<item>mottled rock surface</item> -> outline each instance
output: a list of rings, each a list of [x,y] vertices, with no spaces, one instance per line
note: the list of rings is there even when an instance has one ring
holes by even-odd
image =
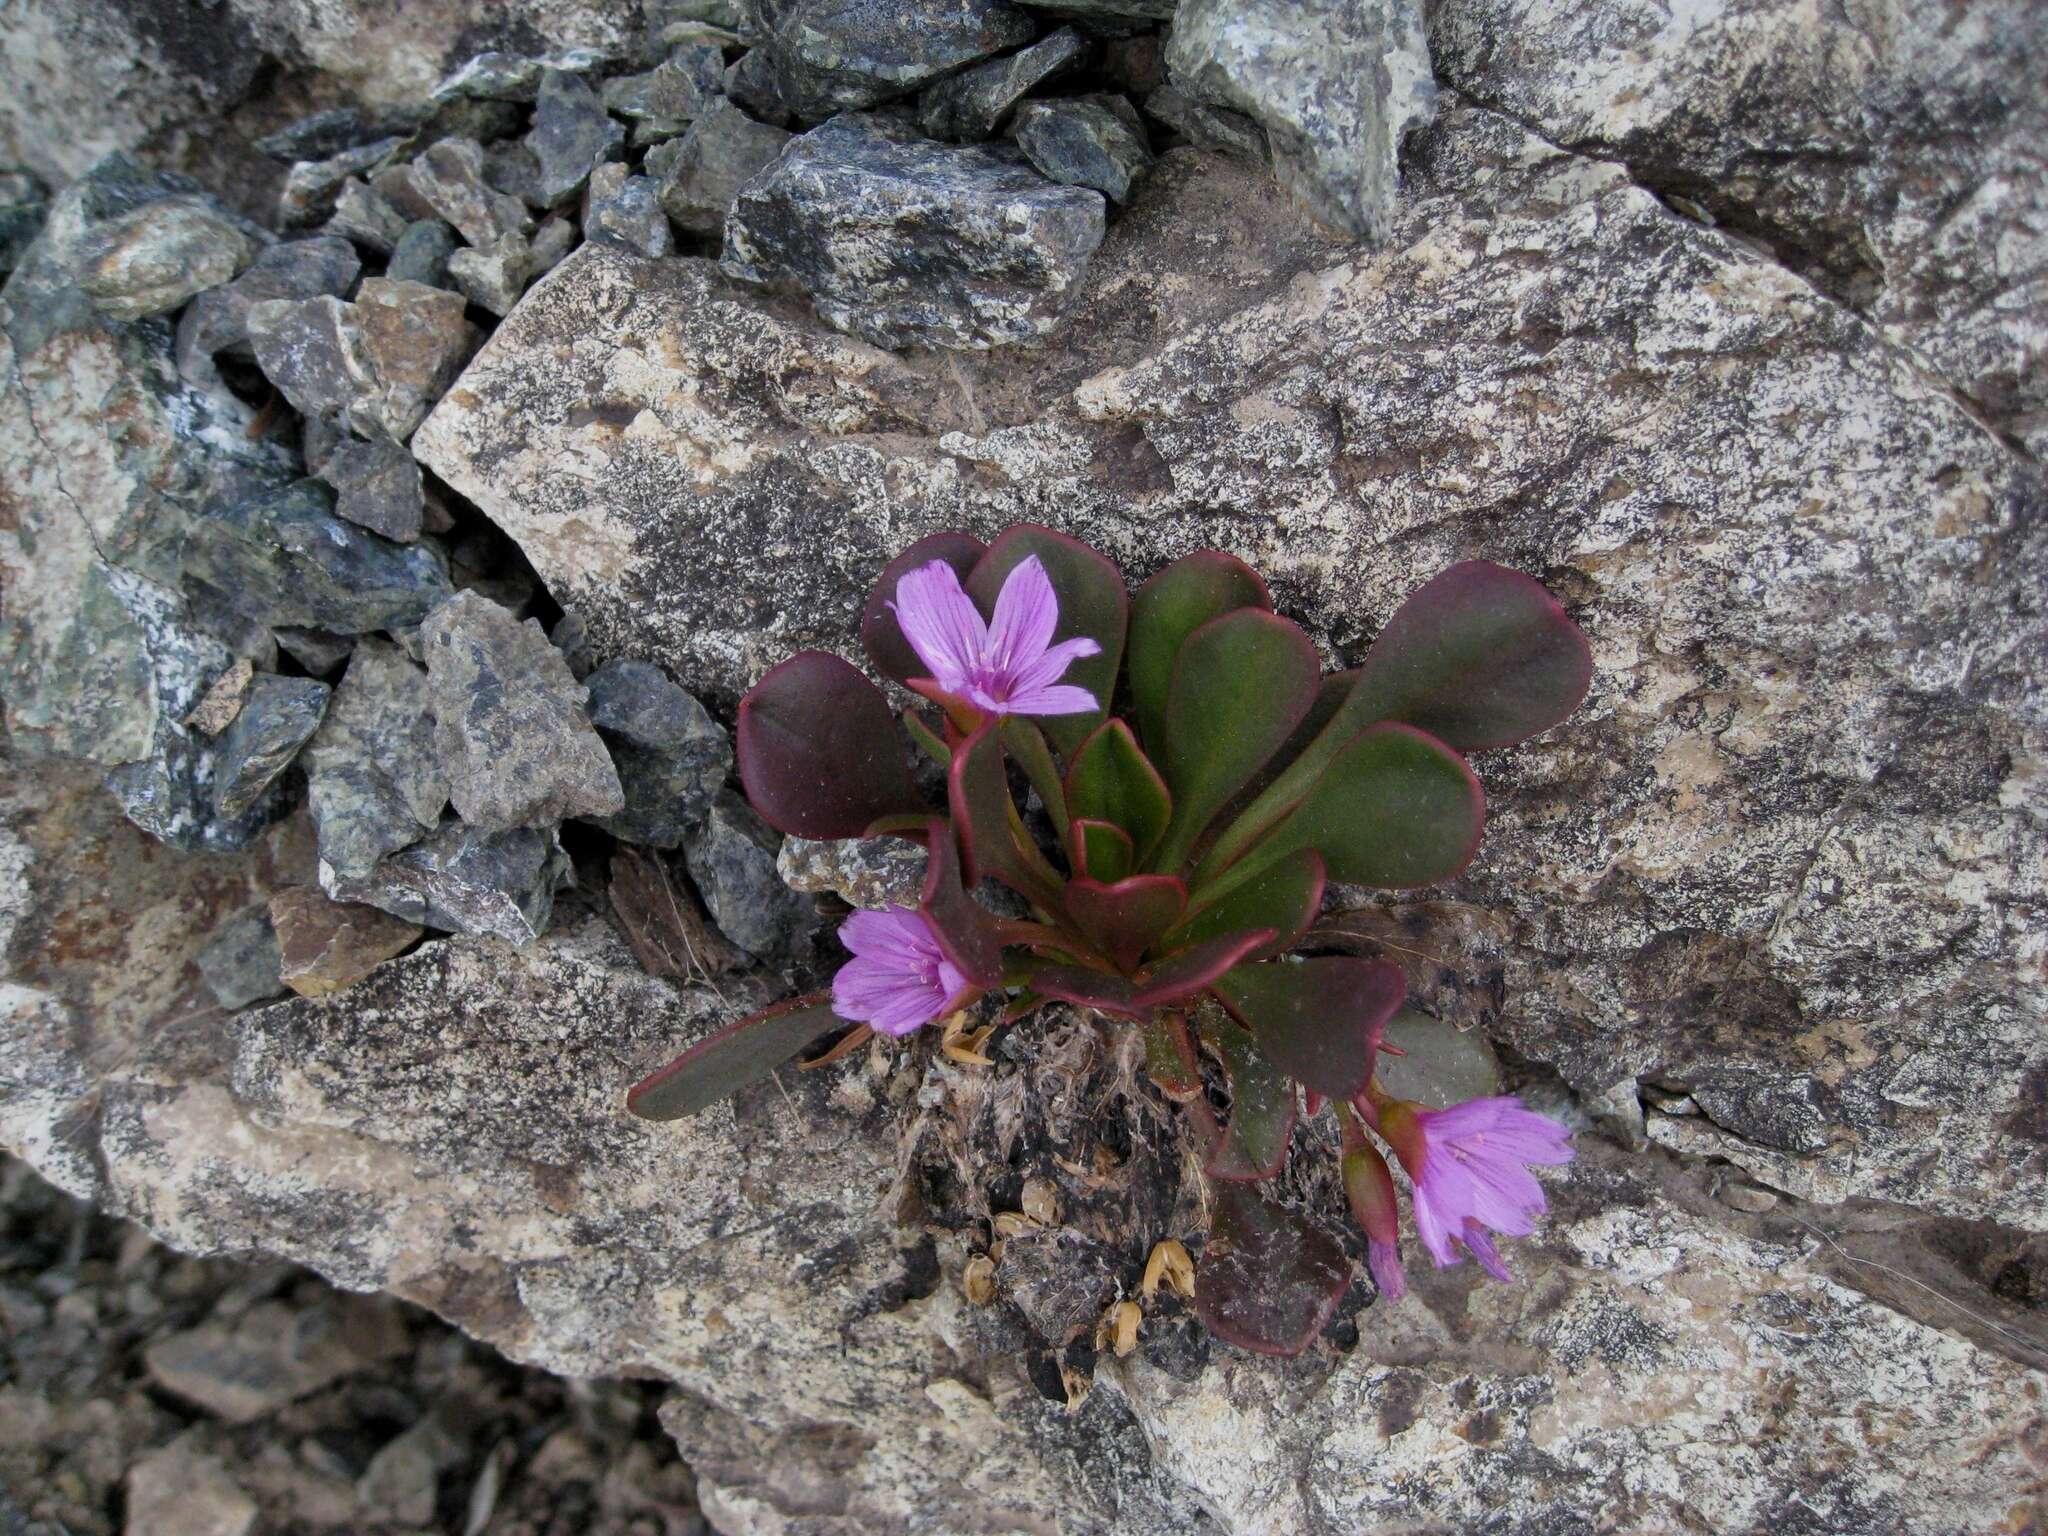
[[[586,679],[589,718],[600,732],[619,775],[625,799],[625,809],[596,823],[623,841],[663,849],[678,848],[687,834],[704,823],[734,761],[730,739],[701,703],[648,663],[620,659],[593,670]]]
[[[593,88],[574,74],[549,69],[540,82],[532,127],[525,141],[537,160],[537,194],[545,205],[554,206],[578,194],[597,165],[622,153],[626,131],[606,114]]]
[[[697,234],[720,234],[738,189],[775,158],[792,137],[785,129],[752,120],[741,108],[721,99],[693,124],[680,141],[678,150],[659,174],[657,194],[663,209],[678,227]]]
[[[395,542],[411,543],[420,537],[424,504],[419,464],[404,447],[382,436],[371,440],[346,439],[338,443],[319,465],[309,465],[317,476],[335,489],[335,515]]]
[[[1013,135],[1035,169],[1050,180],[1095,189],[1120,204],[1129,202],[1136,179],[1150,166],[1153,157],[1135,110],[1123,97],[1106,97],[1027,103],[1017,114]]]
[[[1275,172],[1321,220],[1358,238],[1381,240],[1390,226],[1398,185],[1397,157],[1405,134],[1429,122],[1435,107],[1435,89],[1419,0],[1184,0],[1176,14],[1164,60],[1174,85],[1196,101],[1246,114],[1264,128]]]
[[[301,301],[273,300],[253,306],[247,318],[250,339],[261,370],[302,413],[314,417],[342,417],[365,437],[380,433],[404,442],[454,377],[475,347],[476,335],[465,318],[462,296],[414,281],[387,278],[364,279],[352,304],[329,296]]]
[[[794,890],[807,893],[831,892],[855,907],[875,909],[890,904],[914,906],[919,902],[926,872],[926,857],[922,848],[896,837],[828,842],[786,836],[778,854],[778,869],[784,881]]]
[[[278,959],[278,980],[303,997],[322,997],[353,985],[423,936],[422,927],[370,906],[334,902],[311,887],[295,887],[280,892],[271,899],[269,911]]]
[[[780,880],[776,863],[782,840],[739,795],[726,790],[713,799],[701,827],[692,831],[685,841],[686,865],[712,919],[729,940],[756,958],[799,961],[811,958],[820,940],[821,921],[812,905]]]
[[[356,646],[322,724],[306,753],[311,814],[318,833],[321,864],[342,876],[365,875],[382,856],[408,846],[436,828],[448,798],[448,780],[435,749],[434,718],[427,698],[428,678],[394,643],[368,636]]]
[[[847,113],[806,134],[742,189],[728,217],[723,265],[728,274],[755,282],[793,281],[810,296],[822,318],[877,345],[975,348],[1039,338],[1055,328],[1104,233],[1101,198],[1085,189],[1060,187],[988,149],[934,145],[894,118]]]
[[[316,680],[264,674],[255,678],[240,712],[221,737],[215,774],[214,804],[218,815],[233,818],[250,811],[320,726],[330,694],[329,686]]]
[[[1029,14],[1004,0],[765,0],[755,9],[759,38],[756,53],[764,82],[785,110],[810,123],[843,111],[868,108],[914,92],[926,82],[1033,39],[1035,29]]]
[[[132,321],[174,310],[195,294],[229,282],[254,256],[254,245],[236,222],[206,207],[180,199],[158,200],[96,228],[79,252],[78,283],[80,288],[111,320]]]
[[[1089,42],[1073,29],[1063,27],[1018,52],[990,61],[938,82],[925,92],[919,104],[919,124],[927,134],[936,138],[978,142],[993,136],[1012,108],[1030,91],[1089,56]]]
[[[527,944],[548,928],[557,891],[571,871],[553,828],[488,832],[451,818],[429,837],[380,861],[360,877],[333,870],[323,858],[322,886],[337,902],[370,904],[412,923],[445,931],[493,937],[515,944]]]
[[[651,177],[630,175],[624,165],[608,164],[593,171],[584,204],[582,223],[585,239],[618,245],[648,258],[672,255],[675,248],[673,231],[658,197],[658,185]]]
[[[583,707],[587,696],[536,621],[524,621],[475,592],[460,592],[427,617],[422,636],[429,678],[429,705],[436,719],[435,741],[456,811],[473,827],[493,832],[554,823],[571,816],[615,814],[625,806],[617,774]]]
[[[345,296],[361,272],[361,262],[348,241],[333,235],[278,243],[258,253],[247,269],[232,281],[199,294],[185,309],[178,321],[177,354],[180,370],[191,377],[199,360],[229,349],[248,356],[248,312],[256,303],[276,299],[303,299],[324,295]]]

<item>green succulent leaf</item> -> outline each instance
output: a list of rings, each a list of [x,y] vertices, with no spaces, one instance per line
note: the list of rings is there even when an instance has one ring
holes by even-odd
[[[1296,1094],[1292,1081],[1270,1061],[1249,1032],[1224,1017],[1206,1017],[1201,1028],[1222,1056],[1230,1083],[1231,1105],[1230,1118],[1210,1148],[1204,1170],[1210,1177],[1222,1180],[1263,1180],[1277,1175],[1284,1161],[1296,1114]]]
[[[1112,824],[1125,830],[1141,862],[1163,837],[1172,814],[1172,800],[1165,783],[1122,719],[1110,719],[1090,735],[1071,756],[1065,787],[1066,808],[1071,816]]]
[[[1144,955],[1180,918],[1187,908],[1188,894],[1185,882],[1170,876],[1137,875],[1110,884],[1086,877],[1070,880],[1066,887],[1066,910],[1082,933],[1126,973],[1135,970]]]
[[[664,1122],[694,1114],[750,1083],[765,1078],[823,1036],[848,1024],[831,1009],[829,994],[817,993],[789,1000],[738,1021],[704,1039],[632,1088],[627,1095],[627,1109],[638,1118]]]
[[[1341,957],[1320,957],[1296,963],[1278,962],[1240,966],[1219,979],[1213,990],[1234,1017],[1242,1023],[1274,1066],[1311,1090],[1331,1099],[1347,1100],[1362,1092],[1372,1078],[1381,1036],[1406,999],[1406,979],[1400,968],[1387,962]]]
[[[1218,978],[1275,937],[1270,929],[1226,936],[1166,958],[1134,979],[1075,965],[1041,964],[1028,971],[1028,984],[1039,994],[1107,1013],[1144,1020],[1151,1009],[1187,1000],[1213,984]]]
[[[1001,728],[1003,742],[1012,758],[1023,768],[1027,779],[1041,800],[1058,836],[1064,840],[1067,833],[1069,814],[1066,806],[1063,782],[1039,725],[1024,717],[1003,717]]]
[[[1184,641],[1199,627],[1238,608],[1271,609],[1271,597],[1263,580],[1247,564],[1219,551],[1201,549],[1171,564],[1145,582],[1132,599],[1127,667],[1134,713],[1143,741],[1157,749],[1163,740],[1174,661]]]
[[[970,885],[984,877],[994,877],[1044,909],[1056,911],[1060,907],[1058,878],[1024,832],[1009,789],[998,719],[987,721],[956,747],[948,776],[952,820],[960,838],[963,861],[963,884]]]
[[[860,623],[860,642],[879,671],[899,684],[926,675],[928,670],[904,637],[889,603],[894,600],[898,583],[904,574],[940,560],[952,566],[964,583],[987,549],[981,540],[960,531],[944,531],[916,541],[886,565],[867,598]]]
[[[1279,936],[1252,958],[1268,959],[1291,950],[1318,917],[1326,884],[1326,872],[1322,856],[1312,848],[1303,848],[1285,856],[1195,909],[1159,942],[1162,952],[1169,952],[1226,934],[1253,928],[1273,928]]]
[[[1211,1229],[1197,1270],[1193,1309],[1204,1325],[1224,1341],[1265,1355],[1292,1356],[1302,1353],[1329,1322],[1350,1283],[1352,1267],[1332,1238],[1307,1224],[1300,1216],[1268,1199],[1252,1184],[1220,1181],[1215,1187]]]
[[[1202,1094],[1201,1075],[1183,1015],[1173,1010],[1159,1010],[1145,1022],[1144,1031],[1148,1073],[1164,1094],[1176,1102],[1187,1103]]]
[[[1074,661],[1060,681],[1091,690],[1103,708],[1087,715],[1048,717],[1041,722],[1052,743],[1068,756],[1103,721],[1110,706],[1124,651],[1129,601],[1122,574],[1113,563],[1085,544],[1038,525],[1020,524],[1007,529],[989,548],[965,581],[966,588],[986,617],[1010,572],[1032,554],[1038,557],[1057,595],[1060,615],[1053,642],[1086,635],[1103,648],[1097,656]]]
[[[1162,772],[1173,797],[1173,819],[1158,848],[1145,860],[1150,869],[1177,871],[1211,821],[1281,747],[1317,699],[1320,661],[1309,638],[1292,622],[1260,609],[1241,609],[1207,623],[1184,640],[1174,665],[1165,726]]]
[[[817,839],[853,838],[884,816],[928,811],[911,780],[895,716],[878,688],[844,660],[824,652],[800,652],[766,674],[740,702],[735,755],[748,798],[765,820],[784,833]]]
[[[1303,847],[1319,850],[1332,880],[1397,889],[1433,884],[1459,874],[1476,851],[1484,823],[1484,791],[1463,758],[1435,738],[1407,725],[1388,723],[1368,729],[1333,760],[1305,796],[1251,852],[1208,890],[1197,885],[1198,900],[1212,899]]]
[[[1070,850],[1075,876],[1115,883],[1135,871],[1136,861],[1134,847],[1130,836],[1120,827],[1105,821],[1077,818],[1070,823]]]

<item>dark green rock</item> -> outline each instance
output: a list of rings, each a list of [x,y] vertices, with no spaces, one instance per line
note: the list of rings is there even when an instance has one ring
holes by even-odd
[[[677,227],[702,235],[721,234],[729,210],[741,187],[779,155],[792,137],[786,130],[754,120],[730,101],[721,99],[693,124],[675,152],[659,170],[658,194],[662,207]],[[655,169],[655,156],[649,153],[648,166]]]
[[[215,776],[215,807],[220,816],[234,818],[251,808],[287,767],[318,728],[324,716],[331,692],[326,684],[311,679],[286,677],[265,673],[254,678],[241,710],[218,740]]]
[[[757,8],[763,36],[749,66],[758,55],[754,85],[770,89],[783,107],[803,121],[815,122],[843,111],[868,108],[912,94],[931,81],[1032,40],[1037,28],[1029,14],[1004,0],[767,0]]]
[[[1017,142],[1036,169],[1055,182],[1094,188],[1120,204],[1128,202],[1135,182],[1154,160],[1134,108],[1121,96],[1096,97],[1027,103],[1019,109],[1013,130]]]
[[[690,831],[704,824],[734,762],[729,738],[701,703],[649,663],[619,659],[587,675],[589,717],[605,740],[625,793],[625,810],[614,816],[598,819],[595,823],[622,841],[664,849],[678,848]],[[563,635],[558,625],[556,645]]]
[[[49,211],[46,188],[34,177],[24,172],[0,172],[0,277],[12,271],[40,231]]]
[[[249,357],[248,316],[254,304],[275,299],[302,299],[322,295],[345,296],[360,274],[362,264],[349,240],[330,235],[278,243],[261,252],[241,275],[225,285],[197,295],[185,309],[178,322],[176,356],[180,371],[190,377],[205,366],[205,360],[225,350]]]
[[[656,183],[650,177],[629,175],[622,164],[608,164],[593,171],[583,213],[583,231],[587,240],[612,244],[650,258],[673,255],[675,249],[673,232],[660,202]]]
[[[528,944],[547,930],[557,891],[572,870],[553,827],[488,832],[450,818],[429,838],[381,861],[362,876],[323,878],[323,885],[333,900],[368,904],[417,924],[453,932],[496,937],[515,944]]]
[[[437,217],[409,222],[394,245],[387,271],[387,277],[438,287],[445,287],[447,262],[459,244],[454,231]]]
[[[309,803],[316,829],[323,878],[366,876],[381,858],[418,841],[438,826],[447,800],[447,782],[435,753],[425,674],[393,643],[374,636],[358,641],[344,678],[335,690],[324,719],[306,751]]]
[[[338,516],[398,543],[417,541],[421,531],[424,500],[420,466],[405,447],[383,437],[370,440],[345,439],[337,443],[315,473],[336,492],[335,511]]]
[[[800,962],[812,956],[822,936],[823,922],[812,903],[783,884],[776,866],[782,839],[740,796],[728,790],[720,793],[713,802],[704,826],[689,837],[684,848],[688,870],[713,920],[726,937],[757,958]]]
[[[536,102],[533,123],[525,141],[539,164],[537,192],[545,206],[555,207],[581,192],[595,166],[622,156],[626,131],[606,113],[595,92],[580,77],[553,69],[543,75]]]
[[[1019,52],[983,63],[928,87],[920,102],[919,121],[925,132],[935,138],[981,142],[993,136],[1013,107],[1038,85],[1084,60],[1092,49],[1088,41],[1071,27],[1064,27]]]

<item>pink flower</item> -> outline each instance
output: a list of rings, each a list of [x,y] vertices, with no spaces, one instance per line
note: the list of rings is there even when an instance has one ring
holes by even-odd
[[[938,560],[902,575],[891,607],[907,640],[941,691],[965,700],[985,713],[1046,716],[1095,712],[1101,705],[1084,687],[1057,684],[1073,661],[1100,653],[1099,642],[1085,636],[1051,644],[1058,619],[1058,598],[1036,555],[1025,559],[1011,571],[997,597],[992,620],[985,622],[950,564]]]
[[[1505,1281],[1512,1279],[1487,1230],[1520,1237],[1534,1231],[1533,1217],[1545,1210],[1545,1193],[1526,1165],[1561,1165],[1573,1159],[1568,1130],[1550,1118],[1525,1109],[1515,1096],[1474,1099],[1441,1111],[1428,1111],[1406,1103],[1385,1104],[1380,1111],[1381,1128],[1411,1177],[1417,1234],[1439,1269],[1462,1261],[1453,1243],[1461,1243],[1493,1277]]]
[[[1354,1218],[1366,1234],[1368,1243],[1367,1266],[1381,1295],[1391,1303],[1406,1295],[1405,1277],[1399,1254],[1398,1208],[1392,1176],[1383,1157],[1365,1138],[1355,1116],[1347,1110],[1340,1111],[1343,1135],[1342,1176]]]
[[[924,916],[912,908],[893,906],[881,911],[856,911],[840,926],[840,940],[855,957],[838,970],[832,985],[834,1011],[849,1021],[866,1023],[880,1033],[899,1037],[967,1005],[977,993],[960,970],[945,957]]]

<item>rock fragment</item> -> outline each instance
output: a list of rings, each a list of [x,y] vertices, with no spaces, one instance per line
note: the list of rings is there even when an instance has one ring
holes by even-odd
[[[492,833],[450,818],[433,836],[382,860],[362,876],[350,877],[322,868],[322,886],[338,901],[367,903],[411,922],[442,930],[503,939],[514,944],[529,944],[548,929],[556,893],[572,868],[553,828],[522,827]]]
[[[131,321],[174,310],[194,295],[228,282],[252,261],[257,246],[237,223],[191,199],[156,201],[96,228],[80,248],[77,284],[111,320]]]
[[[538,90],[533,123],[525,141],[539,163],[538,193],[547,206],[557,206],[582,191],[594,167],[623,153],[625,129],[606,114],[595,92],[580,77],[551,69],[544,74]]]
[[[315,225],[334,211],[342,187],[355,178],[374,178],[381,184],[380,174],[409,141],[405,136],[395,136],[343,152],[325,160],[300,162],[292,167],[279,194],[278,223],[288,229]]]
[[[252,147],[269,157],[287,163],[326,160],[353,149],[411,132],[425,116],[420,111],[404,112],[386,108],[369,113],[352,105],[313,113],[252,142]]]
[[[457,249],[446,261],[447,278],[473,303],[500,317],[509,314],[523,292],[532,269],[532,251],[526,239],[517,233],[508,233],[485,246]]]
[[[1003,0],[791,0],[764,18],[768,31],[745,63],[758,69],[757,81],[768,86],[786,109],[802,120],[816,121],[844,111],[869,108],[913,93],[929,81],[1031,40],[1037,28],[1027,13]]]
[[[544,66],[540,60],[498,51],[488,51],[474,56],[442,80],[432,93],[436,101],[463,97],[531,103],[535,98]]]
[[[332,235],[280,242],[259,253],[240,277],[196,296],[179,318],[175,351],[181,372],[192,378],[204,359],[227,350],[244,357],[252,354],[248,341],[248,317],[255,304],[276,300],[301,300],[321,296],[344,296],[360,274],[361,262],[348,240]]]
[[[646,73],[614,78],[605,82],[600,95],[607,111],[632,123],[634,143],[646,143],[680,134],[715,101],[722,98],[725,65],[721,48],[709,43],[680,47],[667,59]]]
[[[1062,27],[1029,47],[944,79],[926,89],[920,101],[919,120],[925,132],[935,138],[973,142],[992,137],[1012,108],[1035,87],[1088,57],[1092,45],[1071,27]]]
[[[699,702],[650,663],[618,659],[595,670],[586,677],[589,717],[606,742],[624,791],[625,809],[596,823],[622,841],[663,849],[677,848],[692,829],[702,825],[733,764],[730,738]]]
[[[482,147],[471,139],[450,138],[434,144],[409,165],[412,186],[437,215],[455,228],[472,247],[488,247],[508,235],[525,235],[533,229],[533,219],[522,201],[492,188],[485,180]]]
[[[217,1318],[155,1341],[143,1353],[151,1377],[165,1390],[233,1423],[249,1422],[407,1348],[408,1336],[396,1304],[386,1299],[335,1295],[323,1306],[299,1309],[280,1301],[260,1302],[231,1323]]]
[[[1403,137],[1435,114],[1435,89],[1418,0],[1184,0],[1176,14],[1165,60],[1174,85],[1195,100],[1245,113],[1266,131],[1276,175],[1323,221],[1354,236],[1376,241],[1386,236],[1398,188],[1397,155]]]
[[[779,877],[792,889],[801,893],[832,892],[856,908],[877,909],[892,904],[917,906],[926,874],[927,855],[920,846],[893,836],[862,840],[819,841],[785,836],[777,859]]]
[[[199,1453],[190,1434],[142,1456],[129,1468],[125,1488],[126,1516],[123,1536],[247,1536],[256,1528],[259,1506],[238,1486],[219,1458]],[[39,1525],[22,1527],[25,1532],[43,1528]]]
[[[782,839],[742,798],[728,790],[716,795],[703,827],[691,835],[684,846],[687,867],[715,924],[729,940],[760,959],[807,959],[820,938],[822,923],[814,907],[787,887],[777,873],[777,856]]]
[[[1052,181],[1096,189],[1121,205],[1129,201],[1135,182],[1153,161],[1135,110],[1120,95],[1088,98],[1027,103],[1019,110],[1013,130],[1018,144],[1036,169]]]
[[[311,887],[290,887],[272,896],[269,911],[279,958],[278,973],[281,983],[303,997],[324,997],[357,983],[384,961],[398,955],[421,937],[425,929],[375,907],[335,902]]]
[[[401,279],[365,278],[353,304],[330,297],[299,301],[272,300],[253,306],[248,315],[249,336],[260,368],[296,408],[308,416],[341,417],[365,437],[380,432],[404,442],[458,372],[477,341],[459,294]]]
[[[529,254],[532,267],[532,277],[537,279],[555,266],[574,249],[580,237],[576,223],[565,215],[556,212],[543,219],[532,240]]]
[[[1200,103],[1169,83],[1156,88],[1145,100],[1145,111],[1196,146],[1264,164],[1270,159],[1265,131],[1256,122],[1239,112]]]
[[[615,162],[598,167],[591,175],[583,212],[583,227],[586,239],[613,244],[651,258],[674,254],[674,234],[658,197],[656,184],[650,177],[629,175],[625,166]]]
[[[435,740],[456,810],[474,829],[497,831],[552,824],[570,816],[613,816],[626,805],[617,772],[583,710],[587,695],[536,621],[522,622],[490,600],[467,591],[449,599],[428,616],[423,631],[431,704],[437,719]]]
[[[877,345],[979,348],[1042,337],[1056,325],[1104,235],[1104,200],[1092,190],[1057,186],[990,149],[935,145],[893,119],[849,112],[792,142],[773,165],[743,188],[727,219],[724,271],[755,282],[793,280],[809,294],[823,320]]]
[[[422,545],[397,545],[335,515],[334,493],[319,481],[307,478],[194,519],[186,578],[204,583],[224,604],[260,623],[359,633],[418,623],[451,589],[438,553]]]
[[[439,287],[446,285],[447,263],[459,244],[454,231],[439,218],[415,219],[406,224],[394,243],[386,273],[388,279]]]
[[[281,992],[279,941],[266,912],[259,908],[225,922],[195,961],[218,1005],[234,1012]]]
[[[207,690],[197,705],[183,720],[184,727],[206,736],[217,736],[230,725],[242,708],[253,678],[253,665],[249,657],[238,657]]]
[[[343,182],[336,196],[334,209],[325,227],[328,233],[344,238],[363,248],[379,254],[389,255],[407,227],[407,219],[381,195],[360,178],[352,177]]]
[[[335,490],[335,514],[396,543],[416,541],[421,531],[424,500],[420,466],[405,447],[381,435],[368,441],[352,438],[341,440],[315,469],[317,476]]]
[[[23,171],[0,172],[0,277],[12,271],[40,231],[48,214],[47,191],[39,180]]]
[[[327,684],[315,680],[264,674],[254,680],[239,714],[221,738],[215,776],[215,807],[218,815],[232,819],[251,809],[317,730],[331,694]]]
[[[719,99],[692,125],[659,177],[658,195],[663,209],[678,228],[702,235],[720,235],[738,189],[778,156],[793,137],[787,130],[757,121],[728,100]]]
[[[435,751],[433,721],[427,702],[427,676],[392,642],[369,636],[358,642],[321,726],[306,750],[310,804],[325,881],[330,870],[340,877],[363,876],[385,855],[410,845],[438,827],[447,798],[447,780]]]

